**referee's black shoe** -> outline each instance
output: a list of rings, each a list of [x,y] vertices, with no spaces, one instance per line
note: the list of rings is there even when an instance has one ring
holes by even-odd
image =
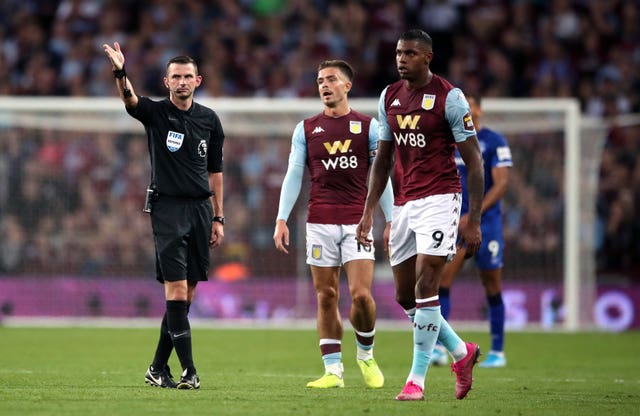
[[[147,370],[145,376],[145,382],[152,386],[164,388],[176,388],[177,385],[174,380],[170,372],[169,366],[167,365],[161,370],[155,370],[151,365]]]
[[[195,372],[190,372],[186,369],[183,373],[180,380],[177,384],[177,389],[200,389],[200,383],[199,378]]]

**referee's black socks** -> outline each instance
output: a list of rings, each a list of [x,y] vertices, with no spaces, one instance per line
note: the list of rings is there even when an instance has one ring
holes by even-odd
[[[168,330],[172,340],[182,368],[188,370],[187,373],[195,372],[192,353],[192,349],[190,325],[188,319],[188,304],[186,300],[184,301],[166,301],[166,310]]]
[[[169,333],[167,319],[167,314],[166,310],[161,323],[160,333],[156,350],[154,358],[152,363],[152,367],[156,370],[160,370],[164,368],[167,364],[170,356],[173,349],[173,342],[170,334]]]

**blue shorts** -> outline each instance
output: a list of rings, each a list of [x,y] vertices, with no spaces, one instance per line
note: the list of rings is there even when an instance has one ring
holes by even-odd
[[[504,239],[501,224],[497,227],[490,224],[485,224],[483,222],[481,227],[482,233],[482,242],[479,250],[474,257],[474,261],[480,270],[495,270],[503,267]]]

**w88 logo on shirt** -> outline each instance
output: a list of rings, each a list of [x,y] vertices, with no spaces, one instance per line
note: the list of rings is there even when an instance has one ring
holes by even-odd
[[[397,114],[396,119],[399,129],[403,131],[399,133],[394,132],[394,137],[398,146],[409,146],[422,148],[426,146],[426,138],[424,134],[415,131],[419,129],[418,124],[421,117],[418,115],[403,115]]]
[[[353,155],[349,156],[348,153],[351,153],[350,145],[352,140],[348,139],[343,142],[339,140],[331,142],[327,142],[323,143],[325,148],[330,156],[328,159],[323,159],[322,163],[326,170],[334,170],[338,168],[343,169],[354,168],[358,168],[358,161],[357,156]],[[338,156],[332,157],[334,155]]]
[[[394,131],[394,136],[398,146],[407,146],[423,148],[426,146],[427,142],[425,135],[421,133],[416,133],[418,134],[412,132],[408,133],[395,133]]]
[[[338,168],[343,169],[354,168],[358,168],[358,161],[356,155],[352,156],[340,156],[335,158],[331,158],[322,160],[322,162],[326,170],[334,170]]]

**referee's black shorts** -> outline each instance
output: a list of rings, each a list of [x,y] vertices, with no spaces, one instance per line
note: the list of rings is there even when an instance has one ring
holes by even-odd
[[[211,236],[213,209],[209,198],[195,199],[179,198],[160,195],[153,203],[151,218],[156,254],[156,277],[159,282],[184,280],[193,281],[207,281],[210,262],[209,243]]]

